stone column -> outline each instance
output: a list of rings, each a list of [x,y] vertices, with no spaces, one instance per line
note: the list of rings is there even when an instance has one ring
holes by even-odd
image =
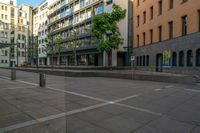
[[[47,57],[47,65],[50,65],[50,57]]]
[[[117,49],[112,49],[112,66],[115,67],[117,66]]]

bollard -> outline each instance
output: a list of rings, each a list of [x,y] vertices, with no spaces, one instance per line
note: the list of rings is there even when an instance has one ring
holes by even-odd
[[[16,80],[16,71],[13,67],[13,69],[11,69],[11,80]]]
[[[46,75],[44,73],[40,73],[39,76],[39,86],[41,87],[45,87],[46,85]]]

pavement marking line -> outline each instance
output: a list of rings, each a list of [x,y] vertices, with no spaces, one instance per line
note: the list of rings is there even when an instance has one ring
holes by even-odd
[[[4,76],[0,76],[0,78],[4,79],[8,79],[11,80],[11,78]]]
[[[144,112],[154,115],[158,116],[162,116],[162,114],[160,113],[154,112],[147,109],[145,109],[141,108],[128,105],[119,103],[114,103],[119,106],[124,107],[135,110],[142,112]]]
[[[6,88],[0,89],[1,90],[9,90],[22,89],[31,89],[35,87],[14,87],[12,88]]]
[[[99,98],[94,97],[82,94],[74,92],[63,90],[50,87],[45,87],[48,89],[52,90],[66,93],[74,95],[79,96],[90,99],[102,102],[106,102],[106,103],[110,102],[110,101]]]
[[[22,128],[29,126],[32,126],[33,125],[42,123],[48,121],[60,118],[71,115],[87,111],[101,107],[108,105],[110,104],[108,103],[103,103],[99,104],[83,108],[75,110],[74,110],[67,112],[62,113],[54,115],[46,116],[48,117],[39,118],[35,120],[28,121],[21,123],[17,124],[2,128],[0,128],[0,133],[2,133],[12,131],[17,129]]]
[[[200,93],[200,90],[190,89],[185,89],[183,90],[193,92]]]
[[[38,86],[38,84],[25,81],[20,80],[16,80],[16,81],[27,84],[35,86]]]

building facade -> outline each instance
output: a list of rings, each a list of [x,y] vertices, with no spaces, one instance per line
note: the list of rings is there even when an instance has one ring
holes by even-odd
[[[194,0],[134,0],[134,45],[133,54],[135,58],[134,64],[137,69],[145,70],[173,72],[182,73],[189,72],[195,69],[199,69],[200,63],[200,1]]]
[[[38,45],[38,59],[37,61],[39,65],[47,65],[47,57],[45,49],[46,47],[45,41],[47,37],[48,31],[48,26],[47,28],[48,22],[48,1],[46,0],[47,1],[43,1],[38,7],[34,9],[33,14],[33,27],[34,45]]]
[[[26,4],[22,4],[21,6],[17,7],[16,4],[16,0],[15,1],[11,0],[10,1],[6,0],[2,2],[0,2],[0,56],[0,66],[3,67],[16,66],[20,66],[26,62],[27,62],[27,48],[29,43],[29,39],[32,35],[32,18],[32,8],[30,5]]]
[[[116,66],[122,66],[126,64],[125,61],[127,56],[128,36],[127,32],[128,30],[128,17],[126,14],[126,18],[119,23],[119,28],[124,41],[123,45],[120,46],[118,50],[113,50],[110,55],[103,53],[98,52],[97,47],[98,43],[96,39],[91,35],[91,31],[92,17],[96,15],[100,14],[104,12],[112,12],[112,4],[114,3],[121,6],[124,9],[128,9],[128,1],[116,0],[57,0],[54,2],[49,3],[49,23],[48,27],[49,31],[49,36],[52,36],[53,40],[56,40],[56,38],[61,37],[62,41],[62,46],[64,47],[61,51],[61,56],[54,56],[52,62],[53,64],[74,65],[76,61],[78,65],[84,65],[103,66],[107,62],[109,62],[109,65]],[[78,45],[74,48],[69,45],[70,41],[71,33],[75,31],[77,34],[76,36],[78,41]],[[110,61],[106,61],[107,58]]]

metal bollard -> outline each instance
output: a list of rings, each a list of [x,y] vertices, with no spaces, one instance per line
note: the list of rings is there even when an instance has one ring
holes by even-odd
[[[45,87],[46,85],[46,75],[44,73],[40,73],[39,76],[39,86],[41,87]]]
[[[13,67],[13,69],[11,69],[11,80],[16,80],[16,71]]]

